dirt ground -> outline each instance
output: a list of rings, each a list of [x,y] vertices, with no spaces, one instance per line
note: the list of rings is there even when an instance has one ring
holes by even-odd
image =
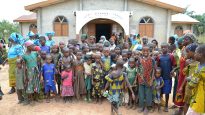
[[[29,105],[26,106],[17,104],[18,100],[17,99],[17,95],[15,94],[10,95],[6,93],[10,90],[8,89],[10,89],[8,85],[8,65],[5,65],[0,71],[0,83],[3,91],[5,95],[3,96],[3,100],[0,101],[0,115],[110,115],[110,105],[108,101],[106,100],[104,101],[102,105],[90,103],[83,102],[83,101],[72,103],[66,103],[66,104],[61,100],[57,102],[55,100],[51,100],[51,102],[50,103],[46,103],[45,101],[41,103],[36,103],[33,106]],[[137,110],[128,110],[123,107],[120,107],[120,111],[122,114],[123,115],[143,115],[143,113],[138,113]],[[171,115],[173,112],[173,110],[169,110],[169,113],[163,113],[165,112],[157,113],[159,112],[149,113],[151,115],[161,115],[159,114],[166,115]]]

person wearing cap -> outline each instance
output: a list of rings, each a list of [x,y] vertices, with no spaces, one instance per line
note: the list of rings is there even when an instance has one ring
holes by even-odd
[[[11,94],[15,92],[16,81],[16,77],[14,73],[15,73],[16,64],[16,60],[21,57],[24,53],[24,49],[22,45],[20,44],[23,44],[23,38],[20,34],[14,33],[12,33],[9,38],[9,41],[11,45],[8,51],[7,60],[4,62],[8,61],[9,67],[9,85],[11,88],[11,90],[7,93]]]
[[[48,32],[45,34],[48,38],[48,40],[46,42],[46,46],[53,47],[51,46],[55,45],[55,41],[51,38],[55,35],[55,32]]]

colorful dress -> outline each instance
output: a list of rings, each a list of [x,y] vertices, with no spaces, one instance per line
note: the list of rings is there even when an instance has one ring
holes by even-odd
[[[46,42],[46,46],[53,47],[51,46],[55,45],[55,41],[53,40],[47,40]]]
[[[9,71],[9,86],[11,87],[15,87],[16,83],[16,78],[15,74],[16,62],[18,56],[22,56],[24,54],[24,50],[22,46],[20,45],[14,45],[10,47],[8,51],[8,55],[7,58],[8,56]]]
[[[101,69],[103,69],[100,64],[95,63],[92,65],[92,69],[93,73],[92,72],[93,76],[93,88],[92,95],[94,98],[101,97],[102,97],[102,91],[104,87],[103,72],[103,70]]]
[[[192,78],[188,85],[193,88],[194,88],[193,93],[194,94],[191,99],[190,105],[191,109],[193,109],[196,113],[200,114],[204,114],[205,112],[205,64],[203,65],[197,65],[197,66],[194,73]]]
[[[74,96],[73,85],[73,81],[72,83],[73,79],[73,72],[72,71],[66,72],[68,71],[63,71],[61,75],[62,81],[62,93],[61,94],[63,97],[68,96]]]
[[[84,78],[84,71],[83,60],[78,61],[77,59],[74,63],[74,72],[75,70],[74,77],[75,78],[74,85],[74,89],[75,95],[77,98],[78,99],[79,99],[81,94],[86,94],[86,90]]]
[[[27,85],[26,89],[26,93],[29,93],[30,94],[35,92],[38,93],[40,92],[40,83],[39,72],[37,64],[37,58],[38,54],[36,52],[32,52],[29,54],[24,54],[22,57],[26,64],[26,76],[27,80],[26,87]]]
[[[155,78],[154,82],[153,83],[154,91],[153,89],[154,98],[153,96],[154,101],[156,104],[160,104],[161,102],[161,89],[156,89],[156,87],[158,87],[162,85],[163,83],[164,85],[164,82],[162,77],[158,77],[160,78]]]
[[[54,92],[56,92],[55,81],[54,82],[55,70],[55,65],[51,63],[51,64],[46,63],[46,65],[45,63],[42,67],[42,72],[44,80],[44,83],[45,93],[47,93],[52,90]]]

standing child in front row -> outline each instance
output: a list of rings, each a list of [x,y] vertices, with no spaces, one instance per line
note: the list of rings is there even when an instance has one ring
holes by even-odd
[[[92,94],[96,101],[97,102],[95,103],[100,102],[101,105],[102,101],[102,91],[104,87],[103,74],[103,63],[101,61],[101,55],[100,53],[96,53],[95,56],[95,63],[93,63],[92,70],[93,79],[92,77],[93,90]]]
[[[92,101],[91,98],[91,94],[92,80],[92,72],[91,74],[92,66],[92,62],[91,55],[85,55],[84,69],[85,71],[84,70],[85,78],[85,84],[87,93],[86,96],[85,101],[91,102]]]
[[[61,73],[62,85],[62,90],[61,94],[65,103],[68,101],[72,102],[72,96],[74,96],[73,85],[73,72],[71,66],[72,65],[66,65],[64,68],[66,69]]]
[[[83,97],[81,96],[86,94],[86,91],[84,77],[84,68],[83,64],[82,53],[81,51],[77,51],[76,59],[77,57],[76,61],[75,59],[73,66],[74,64],[74,88],[75,96],[77,99],[78,100],[81,98],[79,97]]]
[[[160,108],[161,100],[161,89],[164,85],[164,82],[162,77],[161,76],[161,68],[157,67],[159,68],[156,68],[155,77],[155,79],[153,83],[153,92],[154,96],[153,94],[154,98],[153,96],[154,101],[154,105],[155,104],[153,109],[155,109],[156,105],[158,109],[158,112],[161,112]]]
[[[24,75],[23,64],[21,59],[17,59],[16,64],[17,64],[16,67],[17,67],[15,71],[16,79],[16,85],[18,100],[19,100],[18,104],[21,104],[24,100],[25,93],[24,89],[25,91],[24,84],[24,80],[25,76]]]
[[[143,46],[142,52],[143,56],[139,59],[138,76],[139,90],[139,106],[142,108],[138,111],[141,112],[142,112],[147,109],[150,110],[151,110],[152,102],[152,88],[154,76],[155,62],[149,54],[149,47],[145,45],[146,46]]]
[[[195,52],[195,58],[199,63],[196,68],[194,73],[188,85],[191,90],[192,88],[194,92],[192,93],[195,94],[191,97],[190,106],[186,115],[204,115],[205,111],[205,44],[198,46]]]
[[[57,93],[56,91],[55,82],[54,78],[55,80],[55,66],[52,62],[51,64],[52,60],[52,59],[51,55],[46,55],[46,62],[42,67],[42,74],[44,81],[44,83],[45,93],[47,97],[45,98],[47,98],[46,101],[48,104],[50,101],[50,94],[52,90],[53,92],[55,95],[55,97]]]
[[[59,65],[58,65],[60,57],[61,59],[61,54],[59,53],[59,49],[58,45],[53,45],[55,46],[52,46],[51,50],[51,54],[53,61],[53,62],[55,66],[56,71],[55,76],[57,78],[55,78],[57,85],[58,91],[58,95],[60,95],[60,91],[61,81],[61,77],[59,73],[61,73],[57,70],[59,70]]]

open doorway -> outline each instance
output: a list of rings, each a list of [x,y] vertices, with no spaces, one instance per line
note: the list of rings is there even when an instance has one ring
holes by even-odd
[[[96,24],[96,41],[97,43],[100,39],[100,36],[104,35],[105,36],[107,40],[109,40],[111,36],[111,31],[112,27],[111,24]]]

